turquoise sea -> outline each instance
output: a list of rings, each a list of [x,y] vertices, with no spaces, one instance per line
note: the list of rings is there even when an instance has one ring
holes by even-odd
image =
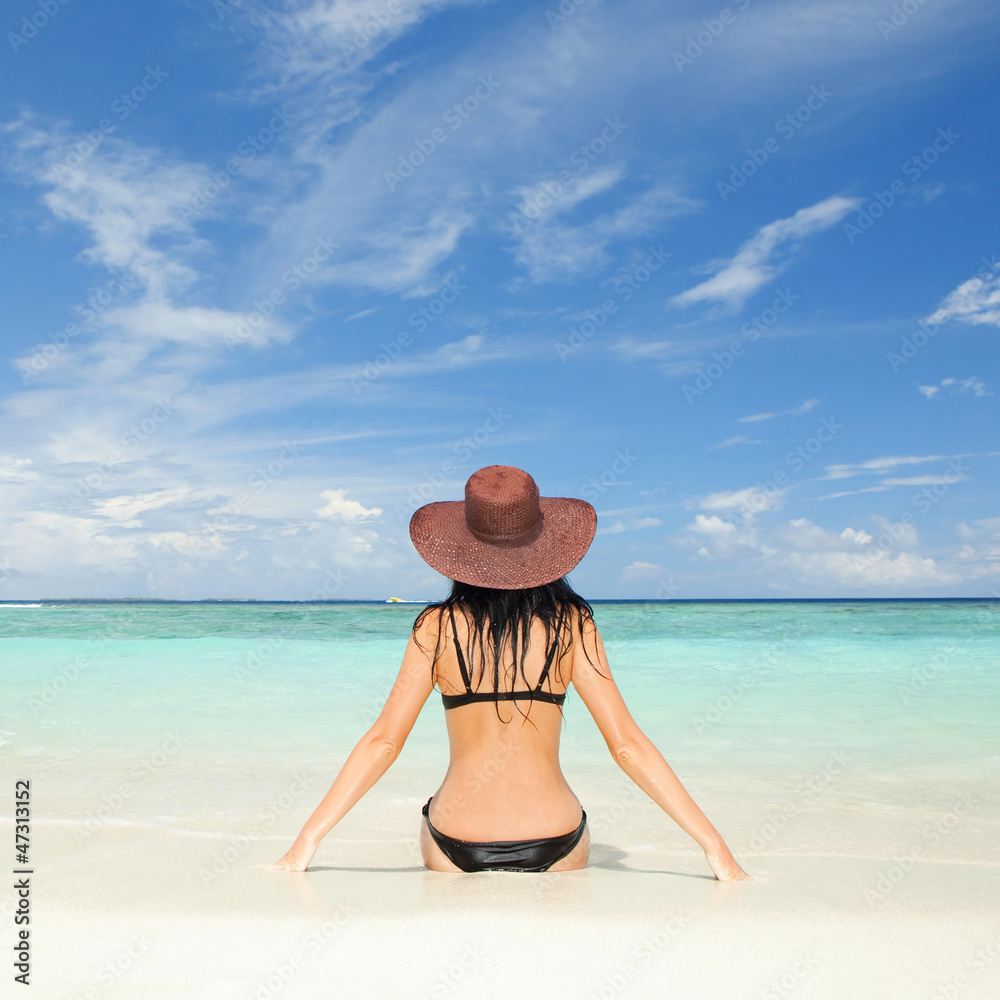
[[[596,602],[595,611],[615,675],[632,713],[712,819],[746,850],[874,851],[926,816],[945,815],[963,792],[973,795],[979,832],[946,846],[952,854],[975,853],[996,842],[1000,761],[1000,602],[995,600],[833,600],[819,601]],[[150,824],[188,834],[240,831],[250,815],[275,817],[261,835],[282,839],[294,833],[325,791],[347,754],[374,719],[393,680],[418,606],[365,603],[10,602],[0,607],[0,744],[8,778],[32,778],[38,819],[71,824],[82,842],[97,824]],[[432,694],[398,763],[333,833],[347,839],[414,837],[420,804],[435,790],[448,763],[441,700]],[[618,817],[631,816],[631,841],[653,839],[664,816],[615,768],[591,719],[572,690],[566,704],[562,751],[564,772],[592,816],[596,834],[612,835]],[[684,834],[672,828],[663,832],[679,848]],[[792,818],[770,834],[779,813]]]

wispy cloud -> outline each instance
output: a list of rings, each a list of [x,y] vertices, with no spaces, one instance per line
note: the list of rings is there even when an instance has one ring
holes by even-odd
[[[759,439],[750,439],[743,435],[738,435],[727,438],[716,444],[710,446],[709,450],[716,450],[729,447],[740,444],[747,444],[751,445],[765,443]]]
[[[901,466],[923,464],[934,461],[958,461],[965,458],[978,457],[973,453],[962,453],[953,455],[893,456],[885,456],[858,463],[841,463],[825,466],[826,474],[819,478],[826,480],[848,478],[864,474],[886,474]]]
[[[1000,274],[986,280],[974,278],[960,285],[945,298],[938,309],[924,319],[925,323],[942,324],[951,321],[956,321],[971,325],[990,325],[1000,327]]]
[[[862,203],[862,199],[833,196],[797,212],[791,217],[776,220],[762,227],[738,249],[736,255],[721,266],[711,278],[676,296],[670,301],[681,309],[700,303],[719,303],[729,313],[738,312],[749,297],[762,287],[772,282],[788,269],[801,248],[800,240],[829,228]]]
[[[778,416],[787,414],[794,415],[802,415],[811,411],[821,401],[817,398],[813,398],[808,400],[796,407],[785,410],[777,411],[770,411],[741,417],[737,418],[737,422],[753,423],[771,419]]]
[[[562,199],[555,201],[548,214],[533,225],[524,227],[514,254],[515,261],[526,270],[533,283],[567,279],[594,270],[610,261],[608,249],[611,245],[658,231],[669,218],[693,211],[698,203],[685,195],[674,185],[661,183],[639,194],[622,207],[598,215],[590,221],[572,225],[550,221],[558,214],[605,190],[620,179],[619,171],[606,170],[591,177],[589,185],[584,186],[584,179],[568,192],[565,205]]]
[[[977,396],[992,396],[993,394],[987,391],[985,383],[975,377],[960,379],[950,377],[942,380],[939,385],[918,385],[919,392],[929,399],[935,398],[944,389],[950,390],[951,393],[965,393]]]

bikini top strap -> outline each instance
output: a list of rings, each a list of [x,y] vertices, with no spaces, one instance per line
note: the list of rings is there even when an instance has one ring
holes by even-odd
[[[535,693],[540,693],[546,680],[556,652],[558,644],[557,640],[554,640],[549,650],[543,669],[540,674],[539,681],[535,689]]]
[[[452,627],[454,644],[461,674],[467,693],[472,693],[471,681],[462,649],[457,636],[457,632],[453,610],[449,605],[449,611]]]

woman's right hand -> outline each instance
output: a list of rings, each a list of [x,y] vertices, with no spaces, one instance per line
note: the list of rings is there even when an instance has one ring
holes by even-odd
[[[723,844],[719,847],[705,847],[705,858],[719,881],[736,881],[751,878],[739,865],[727,847]]]
[[[283,857],[276,862],[261,864],[261,868],[294,872],[305,872],[315,852],[315,847],[302,846],[297,841]]]

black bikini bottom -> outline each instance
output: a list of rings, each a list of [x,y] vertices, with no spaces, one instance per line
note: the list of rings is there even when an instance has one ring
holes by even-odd
[[[582,837],[586,823],[586,814],[583,810],[580,825],[573,832],[558,836],[531,840],[484,842],[474,842],[456,839],[443,835],[432,826],[429,817],[430,798],[422,810],[430,834],[445,855],[464,872],[495,871],[544,872],[574,849]]]

